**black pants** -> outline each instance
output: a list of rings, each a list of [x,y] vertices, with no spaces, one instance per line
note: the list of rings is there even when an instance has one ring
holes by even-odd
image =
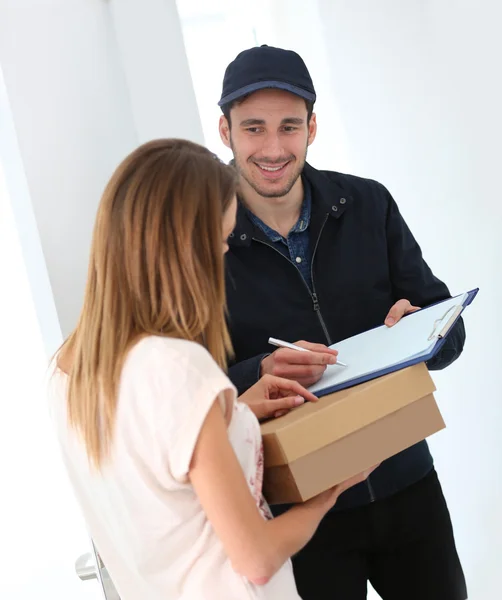
[[[465,581],[455,545],[450,517],[437,475],[434,470],[422,480],[390,498],[363,507],[328,513],[311,541],[293,560],[293,564],[298,591],[303,600],[364,600],[367,596],[368,579],[383,600],[465,600],[467,596]]]

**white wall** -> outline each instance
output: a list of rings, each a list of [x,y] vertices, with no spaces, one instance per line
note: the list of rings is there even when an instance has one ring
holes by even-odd
[[[333,106],[316,105],[321,129],[331,118],[332,110],[344,137],[318,138],[316,160],[311,150],[312,163],[377,179],[389,187],[436,274],[447,282],[453,294],[479,285],[481,292],[466,314],[467,342],[463,355],[451,368],[435,375],[440,405],[448,428],[430,440],[452,515],[458,545],[472,600],[491,600],[499,595],[499,564],[502,553],[502,478],[502,443],[499,436],[502,429],[502,316],[497,303],[502,294],[500,267],[502,260],[502,209],[499,190],[502,89],[500,74],[502,39],[498,33],[502,9],[495,0],[481,0],[475,4],[454,0],[391,0],[371,1],[320,0],[309,5],[313,19],[303,16],[303,22],[275,19],[275,39],[303,54],[317,85],[332,95]],[[271,9],[277,9],[280,0],[270,0]],[[297,3],[289,4],[289,20]],[[311,56],[311,44],[319,54]],[[305,9],[304,3],[297,2],[300,11]]]
[[[0,278],[2,282],[0,298],[0,396],[3,411],[0,427],[0,470],[3,482],[0,515],[1,546],[0,551],[0,597],[14,600],[51,599],[97,600],[102,597],[97,581],[80,582],[73,569],[76,558],[90,549],[89,540],[60,462],[41,386],[48,359],[75,324],[81,306],[93,222],[100,195],[114,168],[134,147],[152,137],[175,136],[202,141],[202,133],[174,0],[0,0]]]
[[[0,60],[20,147],[33,207],[62,329],[67,334],[75,324],[82,299],[89,245],[95,209],[106,180],[120,159],[135,146],[137,140],[129,97],[109,16],[107,3],[97,0],[28,1],[3,2],[0,23]]]
[[[140,143],[156,138],[167,137],[180,137],[204,144],[201,124],[194,93],[175,0],[109,0],[113,25],[118,45],[122,68],[124,72],[131,104],[136,131]]]
[[[3,0],[0,4],[0,62],[12,111],[33,207],[63,333],[67,334],[74,326],[81,306],[91,233],[96,207],[105,184],[117,164],[138,144],[154,137],[171,136],[185,137],[201,142],[203,138],[174,1],[144,0],[140,3],[128,0]]]
[[[255,10],[252,15],[247,14],[245,19],[242,19],[244,0],[177,0],[179,14],[182,26],[184,40],[204,135],[204,143],[224,161],[229,161],[232,156],[231,151],[222,144],[218,129],[218,121],[222,111],[217,104],[220,98],[223,74],[226,67],[243,48],[254,46],[257,40],[253,17],[258,14]]]

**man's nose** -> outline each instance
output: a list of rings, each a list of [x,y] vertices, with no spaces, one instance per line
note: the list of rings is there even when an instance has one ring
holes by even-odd
[[[264,138],[264,143],[262,149],[263,157],[272,160],[276,160],[280,158],[283,154],[283,149],[278,136],[274,134],[269,134]]]

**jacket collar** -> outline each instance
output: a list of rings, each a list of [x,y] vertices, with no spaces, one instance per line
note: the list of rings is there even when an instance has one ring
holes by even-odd
[[[303,170],[302,175],[311,185],[312,195],[312,210],[313,216],[321,214],[337,219],[348,209],[354,199],[349,195],[335,182],[324,172],[318,170],[306,163]],[[248,211],[239,200],[236,221],[236,226],[234,230],[230,235],[228,242],[230,246],[249,246],[253,238],[261,239],[264,235],[260,228],[251,221]]]

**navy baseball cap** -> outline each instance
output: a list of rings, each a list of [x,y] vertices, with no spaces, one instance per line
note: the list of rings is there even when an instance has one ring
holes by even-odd
[[[227,67],[224,75],[222,95],[218,103],[220,107],[251,93],[263,89],[272,88],[284,90],[299,96],[310,102],[314,103],[316,99],[316,93],[308,70],[302,58],[294,51],[263,45],[248,49],[240,53]]]

